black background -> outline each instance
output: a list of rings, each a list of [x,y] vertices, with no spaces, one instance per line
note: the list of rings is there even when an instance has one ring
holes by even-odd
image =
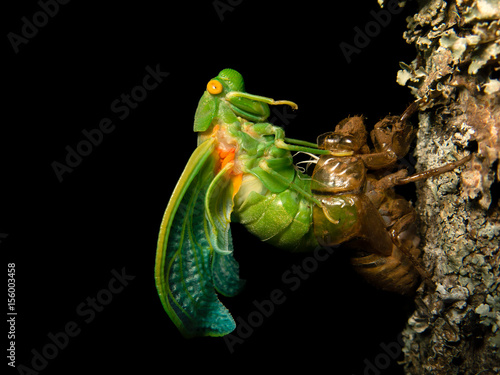
[[[252,302],[267,300],[274,289],[281,290],[287,299],[231,353],[223,338],[183,339],[162,308],[154,286],[153,271],[158,228],[171,193],[197,141],[192,129],[194,111],[209,79],[228,66],[243,73],[247,92],[299,103],[295,117],[274,122],[285,127],[287,136],[311,141],[349,115],[364,114],[371,125],[388,113],[401,113],[412,100],[408,89],[395,83],[399,61],[411,62],[415,51],[401,39],[411,7],[398,14],[348,63],[339,46],[342,41],[353,45],[356,26],[362,29],[373,19],[369,11],[380,11],[376,1],[338,2],[240,1],[220,17],[212,2],[97,2],[73,0],[60,8],[16,54],[6,34],[21,34],[23,16],[30,20],[41,7],[34,1],[25,1],[6,12],[3,49],[6,56],[4,110],[1,141],[2,185],[2,211],[0,232],[9,234],[0,245],[9,262],[16,262],[16,364],[31,367],[33,349],[41,352],[49,341],[48,334],[62,331],[68,322],[75,321],[81,330],[46,366],[42,374],[99,373],[129,373],[138,365],[144,373],[165,373],[169,371],[221,369],[230,371],[276,369],[284,371],[326,371],[337,374],[363,374],[368,362],[374,363],[384,351],[379,344],[395,342],[412,306],[405,298],[377,291],[360,280],[349,267],[341,247],[293,291],[281,280],[284,273],[311,255],[292,255],[264,244],[237,225],[232,226],[236,252],[247,287],[238,297],[223,300],[235,317],[245,318],[256,309]],[[110,118],[116,126],[60,183],[51,165],[55,161],[65,163],[67,145],[74,147],[85,138],[81,131],[97,128],[102,118]],[[170,75],[121,121],[109,105],[143,81],[146,66],[157,67]],[[108,286],[113,270],[123,270],[136,277],[87,324],[76,308]],[[379,370],[381,374],[403,373],[392,358],[388,368]]]

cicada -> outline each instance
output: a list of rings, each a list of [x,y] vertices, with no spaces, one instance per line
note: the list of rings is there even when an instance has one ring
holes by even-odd
[[[310,192],[310,179],[295,168],[291,151],[318,151],[316,144],[285,138],[283,129],[265,121],[270,115],[269,105],[287,105],[297,109],[296,103],[285,100],[276,101],[270,98],[246,93],[242,76],[235,70],[225,69],[207,83],[206,90],[200,100],[194,117],[194,131],[198,133],[198,145],[189,160],[174,190],[161,223],[157,251],[155,271],[156,287],[165,310],[184,336],[222,336],[234,330],[235,323],[229,311],[222,305],[217,295],[234,296],[240,292],[244,282],[239,278],[239,265],[234,258],[230,226],[231,221],[242,223],[254,236],[275,246],[293,251],[307,251],[319,246],[313,231],[312,214],[313,206],[320,203]]]
[[[367,173],[368,170],[388,169],[407,153],[415,131],[407,123],[407,119],[417,108],[415,102],[400,118],[388,117],[376,125],[372,137],[376,150],[370,150],[366,144],[364,125],[356,122],[357,117],[345,120],[332,132],[319,137],[317,144],[285,137],[283,129],[266,121],[270,114],[269,105],[286,105],[297,108],[295,103],[247,93],[241,75],[234,70],[225,69],[209,82],[195,112],[194,131],[198,133],[198,145],[187,163],[170,199],[161,224],[157,250],[155,273],[156,286],[162,303],[169,316],[184,336],[223,336],[235,329],[235,322],[230,313],[218,298],[218,294],[231,297],[240,293],[244,283],[239,276],[239,266],[233,255],[230,222],[239,222],[261,240],[280,248],[292,251],[309,251],[320,245],[337,245],[346,242],[360,249],[353,258],[353,263],[366,278],[386,289],[405,293],[416,285],[420,268],[416,260],[418,239],[413,229],[414,213],[409,203],[392,192],[391,187],[452,170],[465,162],[467,158],[444,167],[407,177],[405,173],[397,172],[383,177]],[[320,156],[312,176],[305,175],[294,165],[291,150]]]

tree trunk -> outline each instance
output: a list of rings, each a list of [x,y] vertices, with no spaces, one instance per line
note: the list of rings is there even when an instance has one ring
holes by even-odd
[[[407,374],[500,374],[500,317],[499,270],[500,214],[499,199],[500,113],[500,69],[498,57],[500,53],[500,0],[469,0],[455,1],[429,0],[419,2],[418,12],[408,19],[408,29],[404,35],[407,42],[416,45],[417,57],[411,64],[401,63],[401,69],[398,73],[398,82],[410,88],[417,99],[422,99],[416,150],[417,172],[430,169],[474,152],[473,160],[458,170],[418,183],[416,209],[419,215],[424,264],[437,288],[436,292],[422,285],[415,299],[416,309],[403,333],[404,340],[405,368]]]

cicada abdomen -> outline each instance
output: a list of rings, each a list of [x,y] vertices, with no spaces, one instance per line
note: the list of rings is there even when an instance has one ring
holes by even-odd
[[[357,272],[373,285],[382,289],[403,294],[408,294],[417,288],[420,278],[420,273],[417,269],[419,265],[415,265],[420,254],[419,245],[420,239],[416,232],[416,215],[409,202],[394,193],[392,189],[381,192],[369,191],[371,178],[368,177],[367,191],[366,195],[377,210],[384,223],[387,232],[392,238],[392,251],[390,256],[385,256],[359,248],[354,251],[351,259],[351,263]]]

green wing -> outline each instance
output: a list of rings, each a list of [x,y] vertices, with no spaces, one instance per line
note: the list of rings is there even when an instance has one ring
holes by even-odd
[[[234,192],[226,169],[216,173],[218,155],[215,149],[215,138],[209,138],[194,151],[185,168],[168,204],[160,229],[156,259],[155,274],[156,287],[165,310],[181,332],[185,337],[204,336],[223,336],[235,329],[235,323],[231,315],[218,299],[216,291],[227,296],[234,296],[241,290],[243,283],[239,278],[239,267],[232,254],[233,249],[229,225],[229,220]]]

